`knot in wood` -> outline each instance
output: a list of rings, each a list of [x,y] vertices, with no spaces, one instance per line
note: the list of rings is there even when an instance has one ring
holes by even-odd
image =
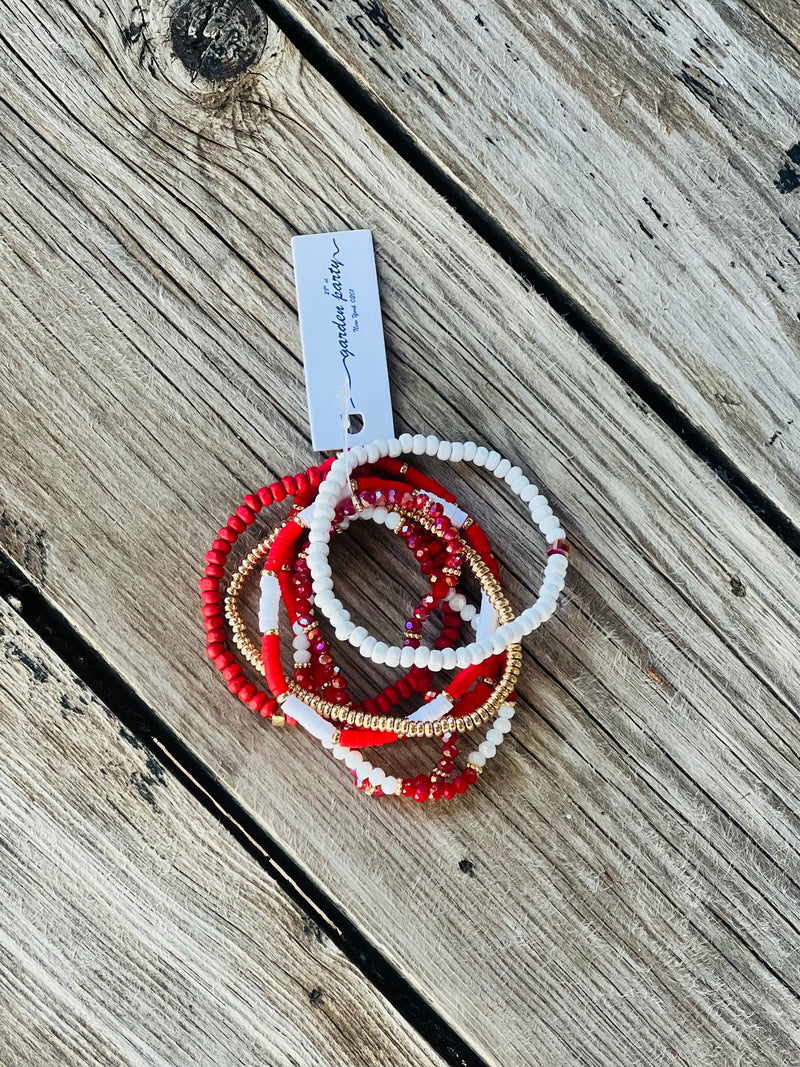
[[[176,6],[170,20],[171,36],[174,53],[185,65],[193,79],[199,74],[211,81],[223,81],[236,76],[259,60],[263,52],[268,34],[269,22],[256,0],[185,0]]]

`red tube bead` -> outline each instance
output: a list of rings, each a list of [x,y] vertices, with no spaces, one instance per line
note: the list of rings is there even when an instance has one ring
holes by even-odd
[[[353,748],[372,747],[397,741],[398,734],[388,731],[380,731],[355,728],[342,728],[339,744],[343,747]]]

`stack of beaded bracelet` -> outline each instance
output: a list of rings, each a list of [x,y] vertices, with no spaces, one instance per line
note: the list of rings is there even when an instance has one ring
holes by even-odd
[[[252,709],[275,722],[299,723],[351,771],[357,786],[374,796],[401,795],[420,800],[449,798],[466,791],[501,744],[514,713],[514,687],[521,663],[520,639],[551,616],[564,581],[569,551],[564,532],[544,499],[518,468],[484,447],[404,434],[400,438],[359,447],[246,497],[212,545],[201,586],[208,638],[207,651],[233,691]],[[327,560],[330,537],[344,533],[353,518],[374,520],[398,534],[413,553],[431,587],[406,624],[402,647],[379,642],[354,622],[333,593],[332,572]],[[538,601],[515,619],[500,584],[498,567],[485,534],[441,485],[399,459],[403,454],[426,455],[453,462],[465,460],[494,472],[524,501],[546,539],[548,559]],[[320,630],[318,612],[327,617],[339,642],[347,641],[374,662],[403,669],[407,673],[370,700],[355,703],[329,643]],[[360,749],[403,742],[415,738],[439,738],[442,753],[432,771],[405,778],[390,775],[364,758]],[[223,597],[220,586],[230,548],[262,508],[294,496],[290,514],[243,561]],[[261,650],[250,638],[240,615],[239,600],[246,578],[263,561],[259,623],[262,634]],[[454,774],[457,735],[477,728],[494,717],[494,721],[461,772]],[[291,628],[294,676],[287,678],[282,667],[279,613],[283,604]],[[242,657],[267,679],[268,692],[249,682],[227,642],[226,621]],[[482,586],[481,606],[473,606],[459,589],[465,564]],[[420,644],[423,623],[440,610],[443,628],[433,648]],[[422,703],[405,717],[389,714],[416,692],[423,694]],[[457,647],[462,620],[472,624],[477,638],[469,645]],[[444,690],[435,686],[435,676],[442,671],[459,671]]]

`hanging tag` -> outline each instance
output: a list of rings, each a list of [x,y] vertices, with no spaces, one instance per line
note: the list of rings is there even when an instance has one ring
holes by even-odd
[[[292,241],[299,316],[313,448],[320,451],[339,450],[347,446],[395,436],[371,230],[356,230],[294,237]]]

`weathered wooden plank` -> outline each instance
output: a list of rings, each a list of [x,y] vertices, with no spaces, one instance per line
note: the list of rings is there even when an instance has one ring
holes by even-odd
[[[637,400],[576,336],[365,126],[277,34],[257,72],[221,89],[191,84],[164,58],[160,25],[132,30],[80,3],[73,7],[32,6],[4,64],[5,199],[4,326],[14,345],[15,374],[6,380],[4,544],[117,669],[492,1064],[767,1064],[796,1057],[798,940],[797,561]],[[210,533],[239,494],[309,460],[288,240],[293,232],[370,225],[376,234],[398,425],[436,429],[447,437],[486,437],[533,468],[565,519],[576,550],[566,601],[559,618],[529,644],[519,717],[503,756],[474,797],[446,811],[371,802],[342,783],[315,746],[243,715],[202,659],[194,578]],[[370,597],[369,618],[378,627],[400,620],[414,576],[359,530],[343,592],[349,604]],[[505,555],[515,604],[530,596],[539,558],[505,499],[481,477],[469,477],[466,490]]]
[[[39,640],[5,602],[0,600],[0,874],[4,890],[0,921],[0,1040],[4,1065],[58,1065],[251,1064],[311,1065],[442,1062],[343,955],[143,746]]]
[[[307,4],[284,0],[284,5],[386,107],[436,166],[448,174],[677,405],[796,525],[800,526],[800,271],[800,138],[796,124],[800,105],[800,20],[796,4],[758,4],[624,0],[620,3],[518,3],[496,0],[478,7],[468,1]]]

